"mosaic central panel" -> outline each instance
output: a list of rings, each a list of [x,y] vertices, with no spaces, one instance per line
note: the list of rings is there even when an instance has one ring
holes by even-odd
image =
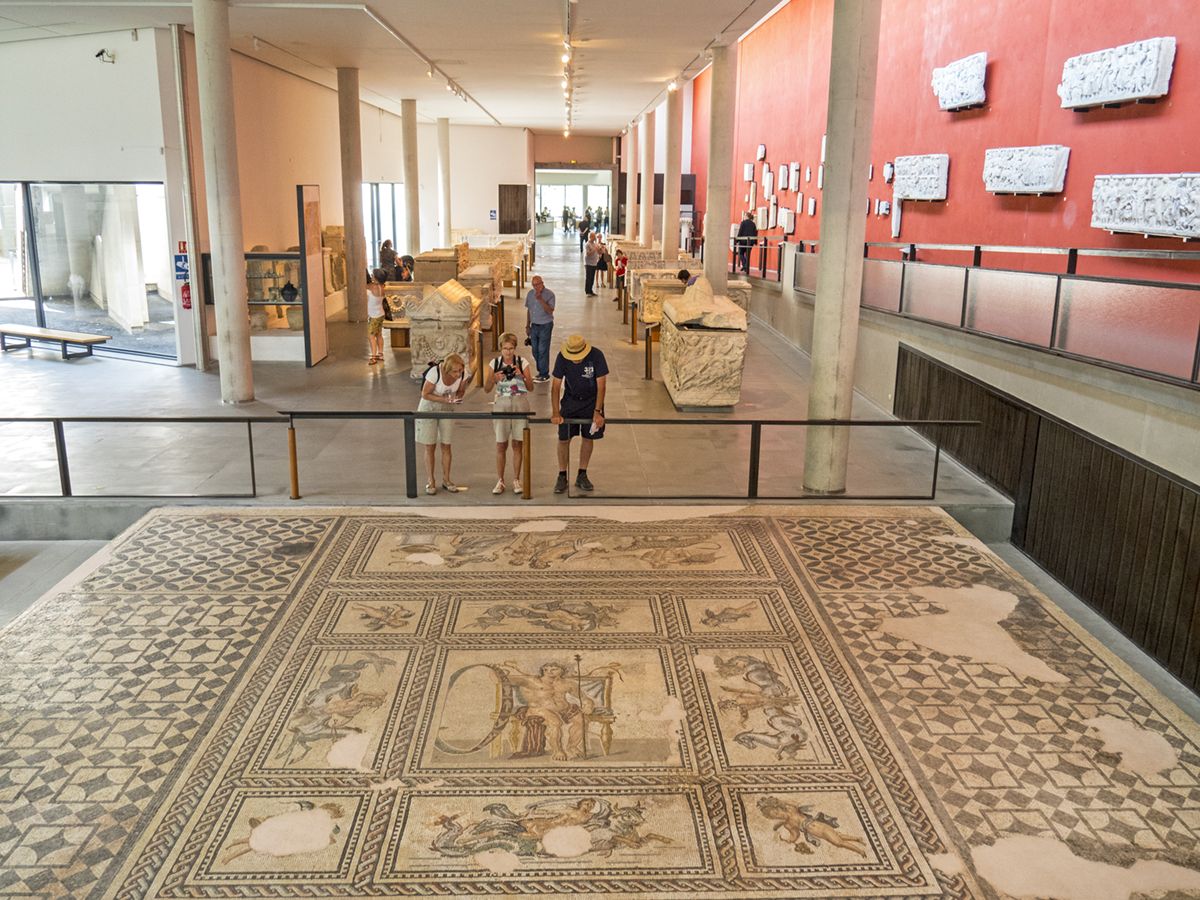
[[[0,895],[127,898],[472,896],[717,897],[988,897],[1004,892],[1005,870],[1077,867],[1079,878],[1151,871],[1166,890],[1189,891],[1200,872],[1200,760],[1195,727],[938,510],[804,508],[722,513],[669,522],[589,518],[448,521],[370,511],[157,511],[114,542],[82,581],[33,607],[0,638]]]

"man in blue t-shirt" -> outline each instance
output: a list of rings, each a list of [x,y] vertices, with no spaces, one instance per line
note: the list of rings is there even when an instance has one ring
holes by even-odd
[[[580,334],[570,336],[555,359],[551,394],[552,408],[551,421],[559,427],[558,459],[559,470],[554,493],[564,493],[568,487],[569,449],[571,438],[578,434],[581,438],[579,465],[575,486],[581,490],[590,492],[594,489],[586,473],[595,441],[603,437],[605,424],[604,407],[608,369],[603,353],[589,344]],[[590,424],[566,423],[564,419],[590,419]]]
[[[537,375],[534,380],[542,384],[549,380],[549,351],[555,311],[555,294],[545,287],[541,276],[536,275],[531,279],[532,289],[527,292],[525,303],[527,314],[526,333],[536,365]]]

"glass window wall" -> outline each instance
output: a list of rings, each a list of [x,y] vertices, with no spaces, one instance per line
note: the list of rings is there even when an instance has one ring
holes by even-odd
[[[363,183],[362,188],[364,223],[366,233],[367,255],[370,267],[378,267],[380,246],[384,240],[392,239],[392,245],[399,255],[406,255],[408,244],[404,208],[404,185],[393,183]]]
[[[36,304],[29,253],[29,236],[27,232],[23,185],[15,183],[0,183],[0,319],[3,323],[38,325]]]

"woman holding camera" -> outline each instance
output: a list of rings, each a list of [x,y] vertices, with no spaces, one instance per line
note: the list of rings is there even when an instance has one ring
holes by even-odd
[[[528,413],[530,409],[528,394],[533,388],[533,376],[527,361],[516,354],[518,339],[515,334],[505,333],[500,337],[501,353],[484,371],[484,389],[490,391],[495,387],[497,391],[493,411],[497,413]],[[511,441],[514,467],[513,493],[522,493],[521,477],[523,454],[523,439],[527,421],[522,418],[495,419],[496,455],[498,480],[492,494],[503,494],[506,487],[504,479],[507,446]]]

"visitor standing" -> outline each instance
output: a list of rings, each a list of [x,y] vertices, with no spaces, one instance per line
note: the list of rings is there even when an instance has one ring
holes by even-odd
[[[418,405],[418,412],[448,411],[441,406],[461,403],[466,390],[465,363],[459,354],[452,353],[427,370],[422,386],[421,398]],[[442,451],[442,488],[452,493],[462,490],[451,479],[453,419],[428,419],[416,418],[415,441],[423,446],[427,473],[426,495],[435,495],[438,489],[435,474],[435,449],[440,444]]]
[[[577,435],[581,437],[579,464],[575,486],[588,493],[594,489],[587,472],[595,441],[603,438],[605,425],[604,406],[608,368],[603,353],[577,334],[572,334],[556,357],[551,394],[552,408],[551,422],[558,425],[558,452],[559,472],[554,490],[555,494],[566,492],[568,485],[570,439]],[[564,419],[582,419],[590,422],[565,423]]]
[[[378,252],[379,262],[379,267],[390,273],[396,267],[397,254],[391,239],[387,239],[382,242]]]
[[[579,230],[580,250],[583,251],[591,230],[592,225],[592,221],[589,213],[585,212],[583,219],[579,223]]]
[[[533,376],[527,361],[516,354],[518,340],[515,334],[505,333],[500,337],[501,353],[484,372],[484,390],[491,391],[495,386],[496,394],[493,409],[496,413],[528,413],[530,409],[528,394],[533,385]],[[503,494],[505,490],[504,474],[507,448],[511,442],[513,461],[513,493],[522,493],[521,477],[524,446],[524,430],[527,426],[527,419],[494,419],[496,443],[496,459],[498,480],[492,494]]]
[[[536,382],[543,383],[550,380],[549,352],[555,312],[555,294],[545,287],[542,276],[535,275],[531,280],[532,288],[527,293],[525,304],[527,312],[526,334],[530,344],[537,370]]]
[[[387,301],[384,295],[384,285],[388,278],[383,268],[376,268],[372,274],[372,279],[367,286],[367,328],[370,358],[368,364],[373,365],[384,361],[382,336],[383,324],[386,316],[385,307]]]
[[[616,289],[619,295],[625,286],[628,260],[626,255],[623,250],[618,249],[615,255],[613,263],[616,280]]]
[[[588,240],[585,251],[585,296],[590,297],[597,296],[593,290],[597,268],[601,257],[601,251],[597,235],[592,235]]]
[[[737,233],[737,253],[738,261],[746,275],[750,270],[750,252],[759,233],[751,211],[746,211]]]

